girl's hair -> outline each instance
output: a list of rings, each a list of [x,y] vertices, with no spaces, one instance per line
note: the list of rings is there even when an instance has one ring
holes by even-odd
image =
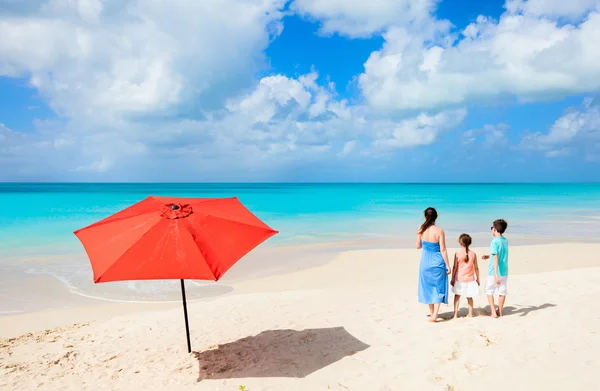
[[[466,253],[466,258],[465,263],[469,263],[469,247],[472,243],[472,238],[467,234],[464,233],[459,236],[459,243],[463,246],[465,247]]]
[[[418,233],[422,233],[430,227],[435,224],[435,222],[438,216],[437,211],[432,207],[428,207],[430,208],[425,209],[424,213],[425,221],[421,226]]]

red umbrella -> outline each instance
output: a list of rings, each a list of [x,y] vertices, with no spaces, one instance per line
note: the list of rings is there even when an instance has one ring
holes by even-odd
[[[236,198],[177,198],[151,196],[113,215],[75,232],[84,247],[92,266],[95,283],[114,281],[133,280],[180,279],[188,345],[188,352],[191,352],[184,279],[209,280],[218,281],[228,269],[247,253],[264,241],[277,233],[254,215]]]

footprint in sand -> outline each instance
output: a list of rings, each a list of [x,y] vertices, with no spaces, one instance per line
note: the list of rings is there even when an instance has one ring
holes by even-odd
[[[443,356],[439,356],[438,359],[440,364],[445,364],[449,362],[455,361],[459,359],[461,352],[460,345],[457,341],[456,343],[455,341],[453,349],[449,353],[444,353]]]
[[[494,343],[483,331],[479,331],[479,335],[482,339],[483,342],[486,347],[493,345]]]
[[[456,341],[453,348],[451,351],[448,356],[442,357],[440,359],[440,363],[444,363],[457,360],[459,357],[461,352],[460,348],[460,344]]]
[[[445,386],[445,391],[459,391],[459,390],[456,386],[452,385],[446,383]],[[441,385],[441,384],[445,383],[445,380],[445,379],[440,376],[437,376],[437,374],[434,378],[435,382]]]
[[[451,353],[449,359],[448,357],[448,361],[453,361],[457,360],[459,356],[460,350],[458,343],[457,343]]]
[[[466,370],[471,374],[481,369],[487,366],[483,365],[480,365],[469,362],[468,361],[465,365]]]

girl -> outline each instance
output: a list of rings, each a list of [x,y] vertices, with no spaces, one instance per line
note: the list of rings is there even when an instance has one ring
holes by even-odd
[[[458,241],[462,249],[455,254],[454,261],[453,271],[451,280],[452,290],[455,295],[454,300],[454,319],[458,318],[459,301],[461,296],[466,296],[468,304],[468,317],[473,317],[473,298],[479,295],[480,276],[477,261],[477,257],[474,252],[469,250],[472,240],[468,234],[461,234]]]

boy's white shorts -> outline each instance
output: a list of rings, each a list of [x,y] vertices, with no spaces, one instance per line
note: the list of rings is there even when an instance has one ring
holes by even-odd
[[[488,276],[486,282],[485,291],[486,295],[492,295],[497,294],[501,296],[507,296],[507,276],[503,276],[499,277],[500,281],[500,284],[497,284],[494,276]]]

